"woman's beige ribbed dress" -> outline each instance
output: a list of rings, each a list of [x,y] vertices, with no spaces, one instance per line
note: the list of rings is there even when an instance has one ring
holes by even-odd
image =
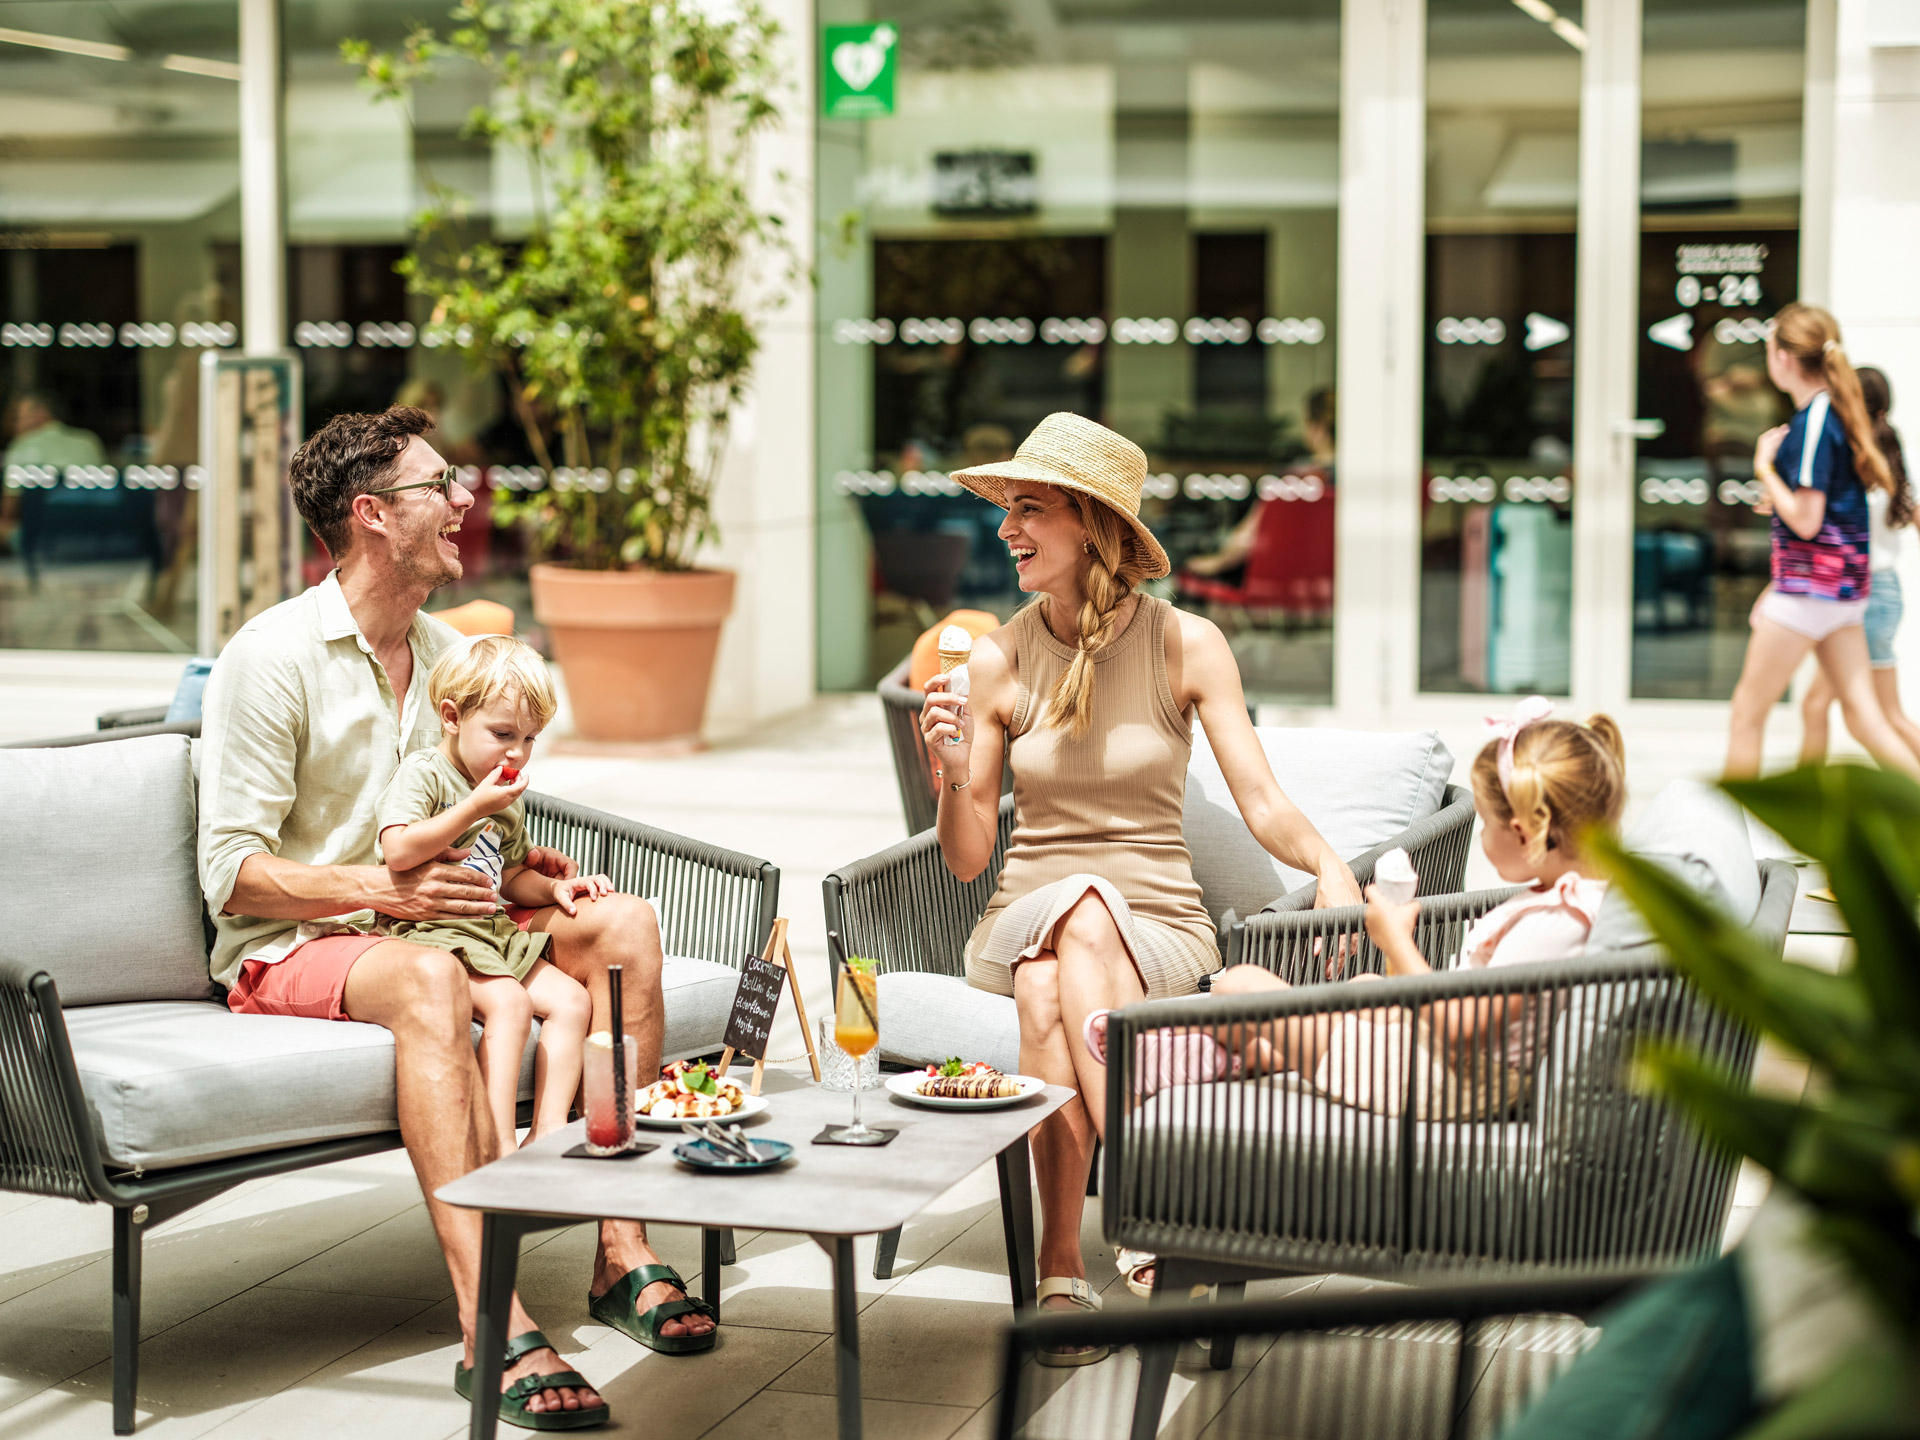
[[[1016,821],[997,891],[967,945],[967,978],[974,987],[1011,996],[1013,966],[1045,949],[1062,917],[1091,890],[1100,894],[1114,918],[1151,998],[1194,994],[1201,977],[1221,967],[1215,928],[1202,902],[1182,833],[1183,801],[1192,728],[1176,708],[1166,671],[1165,629],[1172,606],[1162,600],[1142,595],[1127,628],[1096,656],[1090,728],[1081,740],[1041,723],[1053,687],[1076,653],[1049,631],[1038,604],[1026,606],[1010,623],[1017,694],[1010,730]]]

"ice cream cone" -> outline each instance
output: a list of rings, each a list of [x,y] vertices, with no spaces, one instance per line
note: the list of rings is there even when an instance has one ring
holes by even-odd
[[[938,655],[941,675],[953,677],[948,688],[948,693],[963,698],[969,693],[969,680],[965,669],[971,657],[973,638],[963,627],[949,625],[940,633]],[[948,745],[958,744],[958,737],[952,737],[943,742]]]

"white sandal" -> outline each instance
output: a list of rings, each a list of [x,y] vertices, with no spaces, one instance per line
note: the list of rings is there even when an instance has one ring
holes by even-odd
[[[1102,1307],[1101,1300],[1085,1279],[1076,1277],[1049,1277],[1039,1281],[1036,1290],[1036,1308],[1053,1296],[1065,1296],[1075,1308],[1097,1313]],[[1036,1352],[1036,1360],[1040,1365],[1059,1368],[1083,1366],[1101,1362],[1110,1355],[1111,1346],[1100,1346],[1065,1349],[1042,1348]]]
[[[1122,1276],[1129,1291],[1140,1298],[1151,1300],[1154,1294],[1153,1285],[1139,1278],[1143,1272],[1155,1269],[1159,1262],[1157,1257],[1148,1252],[1121,1247],[1115,1251],[1116,1266]],[[1189,1299],[1203,1298],[1210,1288],[1204,1284],[1195,1284],[1189,1287]]]
[[[1139,1277],[1142,1272],[1151,1270],[1158,1264],[1158,1257],[1148,1252],[1121,1247],[1115,1250],[1116,1266],[1130,1292],[1143,1299],[1151,1299],[1153,1294],[1151,1284],[1142,1281]]]

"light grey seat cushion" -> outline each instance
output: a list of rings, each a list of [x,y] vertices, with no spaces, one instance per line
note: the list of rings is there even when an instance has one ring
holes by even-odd
[[[1667,785],[1624,836],[1625,849],[1661,865],[1744,924],[1752,919],[1760,904],[1761,880],[1744,814],[1726,794],[1694,780],[1677,780]],[[1622,890],[1610,888],[1588,938],[1588,952],[1611,951],[1652,943],[1652,932]]]
[[[392,1131],[397,1125],[391,1032],[375,1025],[325,1020],[232,1014],[219,1002],[143,1002],[68,1010],[65,1017],[75,1059],[105,1161],[112,1167],[157,1169],[332,1139]]]
[[[1439,810],[1454,759],[1435,731],[1379,733],[1327,729],[1261,727],[1256,732],[1282,789],[1341,857],[1354,857],[1382,843]],[[1203,731],[1196,730],[1186,786],[1184,832],[1204,901],[1218,927],[1230,911],[1242,918],[1315,878],[1278,862],[1254,839],[1241,816]]]
[[[882,974],[878,980],[880,1051],[884,1061],[917,1066],[939,1062],[956,1055],[967,1060],[984,1060],[1005,1073],[1019,1073],[1019,1027],[1014,1000],[974,988],[961,978],[914,972]]]
[[[198,1000],[212,996],[195,862],[195,797],[186,736],[168,735],[57,749],[0,750],[0,795],[4,795],[9,855],[4,881],[10,912],[19,923],[0,931],[0,955],[44,968],[54,977],[64,1006],[140,1000]]]
[[[1147,1208],[1177,1225],[1183,1216],[1212,1230],[1227,1230],[1294,1243],[1333,1257],[1343,1250],[1434,1246],[1434,1232],[1445,1229],[1456,1246],[1465,1240],[1470,1253],[1501,1254],[1517,1196],[1537,1183],[1540,1166],[1533,1126],[1515,1122],[1407,1122],[1326,1099],[1289,1074],[1251,1081],[1172,1087],[1149,1099],[1127,1120],[1126,1155],[1139,1158]],[[1410,1131],[1415,1174],[1402,1182],[1402,1139]]]
[[[129,1002],[68,1009],[65,1018],[84,1093],[94,1117],[104,1159],[112,1168],[164,1169],[331,1139],[389,1132],[397,1128],[392,1036],[384,1027],[350,1022],[233,1014],[220,1002]],[[662,974],[665,1015],[663,1058],[680,1058],[719,1049],[739,972],[713,962],[669,956]],[[534,1050],[531,1040],[521,1070],[519,1096],[531,1098]]]
[[[665,1020],[662,1050],[662,1060],[689,1058],[720,1049],[741,972],[729,966],[708,960],[668,956],[663,963],[662,978]]]

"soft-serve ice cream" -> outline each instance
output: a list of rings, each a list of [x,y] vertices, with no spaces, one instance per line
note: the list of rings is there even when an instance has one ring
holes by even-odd
[[[946,693],[965,699],[970,694],[970,682],[967,667],[971,654],[973,636],[959,625],[947,625],[938,636],[938,654],[941,674],[950,677]],[[957,736],[944,742],[949,745],[958,743]]]
[[[1416,897],[1418,877],[1404,848],[1397,847],[1381,857],[1375,866],[1373,882],[1383,900],[1395,904],[1407,904]]]

